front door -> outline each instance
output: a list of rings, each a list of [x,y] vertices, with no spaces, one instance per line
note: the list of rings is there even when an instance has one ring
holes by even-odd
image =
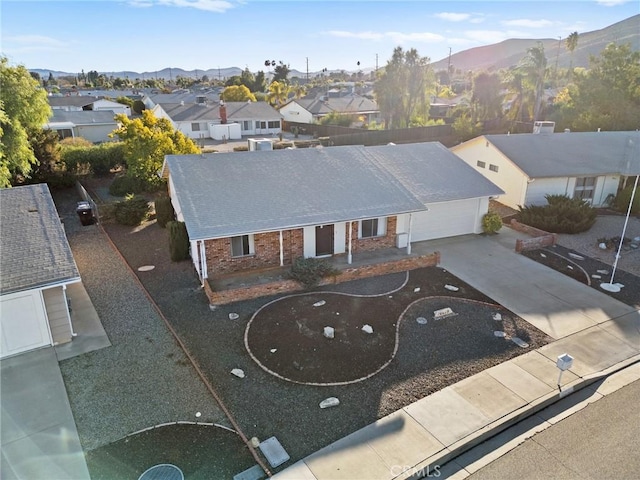
[[[334,234],[334,228],[333,224],[329,224],[331,225],[316,226],[315,232],[316,246],[316,256],[324,256],[333,254]]]

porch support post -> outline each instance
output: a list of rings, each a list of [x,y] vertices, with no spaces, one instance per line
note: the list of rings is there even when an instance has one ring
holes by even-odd
[[[200,240],[200,261],[201,271],[200,273],[203,286],[208,277],[207,266],[206,249],[205,244],[205,240]]]
[[[348,264],[352,264],[352,221],[349,221],[348,226],[349,231],[348,234]]]
[[[284,261],[283,242],[283,232],[281,229],[279,232],[279,248],[280,262],[280,266],[284,266]]]
[[[407,241],[407,254],[410,255],[411,253],[411,239],[412,219],[412,213],[410,213],[409,216],[408,236]]]
[[[67,285],[63,283],[62,287],[63,293],[63,298],[64,304],[66,308],[66,314],[70,328],[71,333],[72,337],[76,337],[77,333],[74,331],[70,313],[69,309],[69,305],[68,298],[66,293],[67,289]]]

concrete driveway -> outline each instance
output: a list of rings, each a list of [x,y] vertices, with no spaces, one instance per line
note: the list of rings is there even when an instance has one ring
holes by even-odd
[[[497,236],[478,236],[474,235],[417,243],[412,250],[417,253],[423,250],[427,252],[438,251],[442,254],[440,265],[556,340],[605,322],[635,315],[636,310],[601,292],[516,253],[514,249],[517,238],[522,238],[524,234],[503,227]]]

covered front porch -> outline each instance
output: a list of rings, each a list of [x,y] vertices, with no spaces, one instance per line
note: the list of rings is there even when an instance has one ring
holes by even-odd
[[[350,264],[347,254],[335,255],[324,259],[340,272],[338,276],[325,278],[320,285],[326,285],[410,270],[440,264],[440,253],[429,249],[427,242],[414,243],[411,253],[407,254],[407,249],[394,247],[362,252],[352,258]],[[216,276],[205,281],[204,287],[211,305],[220,305],[254,298],[267,295],[281,294],[303,290],[303,286],[287,277],[291,266],[284,266]]]

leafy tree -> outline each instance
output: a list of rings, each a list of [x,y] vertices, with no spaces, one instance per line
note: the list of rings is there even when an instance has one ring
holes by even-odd
[[[528,121],[532,118],[533,112],[533,105],[535,102],[533,91],[525,88],[525,74],[518,68],[514,68],[509,70],[505,73],[503,81],[505,86],[509,92],[510,100],[510,105],[507,112],[507,118],[516,122],[523,122]]]
[[[348,127],[351,125],[354,120],[354,115],[341,114],[336,112],[330,112],[329,114],[324,116],[320,119],[319,119],[318,123],[322,125],[334,125]]]
[[[146,107],[143,101],[139,99],[134,100],[132,106],[132,111],[137,114],[141,114],[144,109],[145,111]]]
[[[457,141],[461,143],[476,137],[480,134],[482,130],[481,126],[472,120],[468,114],[464,113],[462,115],[458,116],[452,125],[454,135]]]
[[[535,96],[535,100],[533,112],[533,121],[539,120],[542,112],[542,106],[544,90],[544,84],[547,72],[547,60],[542,42],[538,42],[536,46],[527,49],[527,55],[519,62],[519,69],[524,73],[524,77],[530,87],[533,91]]]
[[[244,85],[240,85],[238,86],[229,86],[225,88],[221,95],[221,99],[225,101],[242,102],[250,101],[255,102],[256,98],[250,91],[248,87]]]
[[[172,154],[186,154],[199,153],[199,149],[193,141],[182,133],[174,129],[169,120],[156,118],[149,110],[144,110],[141,118],[131,119],[122,113],[115,116],[116,120],[121,126],[110,135],[119,137],[124,143],[124,157],[127,164],[127,175],[137,178],[151,186],[159,184],[160,180],[157,174],[162,165],[165,155]]]
[[[47,129],[34,129],[30,134],[29,141],[37,161],[31,173],[31,179],[39,181],[46,181],[48,177],[64,169],[61,157],[61,149],[57,132]]]
[[[249,88],[253,92],[264,92],[266,89],[266,82],[265,75],[264,71],[258,71],[255,77],[253,86]]]
[[[569,70],[573,72],[573,62],[574,52],[577,47],[578,43],[578,36],[579,36],[577,31],[570,33],[566,40],[566,46],[569,51],[570,51],[571,55],[570,66]]]
[[[115,101],[118,103],[128,106],[132,109],[133,109],[134,102],[131,98],[124,96],[118,96]]]
[[[236,75],[229,77],[226,81],[224,85],[227,87],[232,86],[237,86],[242,85],[242,81],[241,76],[237,75]]]
[[[391,58],[387,63],[384,71],[377,80],[374,87],[376,97],[387,128],[399,128],[408,126],[412,117],[416,115],[419,105],[425,110],[429,108],[426,95],[434,81],[428,57],[420,57],[416,49],[411,49],[405,52],[401,47],[396,47]]]
[[[272,82],[278,82],[288,84],[288,76],[290,72],[289,66],[280,61],[278,65],[274,69],[274,74]]]
[[[273,81],[269,86],[267,98],[270,104],[275,106],[279,106],[287,102],[288,96],[290,91],[290,87],[283,82]]]
[[[473,80],[473,87],[471,101],[475,108],[476,119],[483,120],[487,120],[500,117],[502,112],[501,77],[496,73],[480,72]]]
[[[0,188],[9,187],[13,176],[28,176],[37,160],[32,147],[29,142],[30,133],[41,129],[51,115],[51,110],[47,100],[47,93],[30,74],[24,66],[9,67],[7,57],[0,57]]]

